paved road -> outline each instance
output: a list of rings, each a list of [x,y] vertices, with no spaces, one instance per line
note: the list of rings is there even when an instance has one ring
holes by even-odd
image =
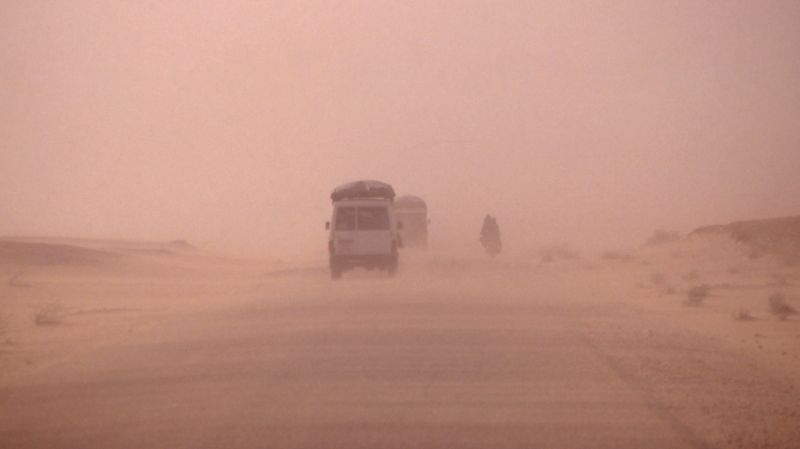
[[[650,387],[609,356],[602,329],[591,329],[594,317],[614,314],[613,305],[588,304],[557,287],[559,280],[523,288],[500,276],[481,280],[452,277],[429,282],[387,281],[366,275],[334,284],[302,272],[289,280],[276,280],[238,290],[233,301],[164,314],[145,332],[107,342],[34,372],[4,389],[0,405],[0,447],[7,448],[479,448],[699,448],[707,445],[650,394]]]

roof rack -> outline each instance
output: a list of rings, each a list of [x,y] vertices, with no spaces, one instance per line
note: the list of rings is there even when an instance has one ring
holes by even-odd
[[[331,201],[337,201],[347,199],[367,198],[380,199],[386,199],[393,201],[395,196],[395,192],[391,185],[380,181],[370,180],[360,180],[338,186],[331,194]]]

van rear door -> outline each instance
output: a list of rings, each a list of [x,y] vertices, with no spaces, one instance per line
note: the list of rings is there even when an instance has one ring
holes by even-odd
[[[335,209],[333,229],[332,231],[335,254],[346,255],[350,255],[355,254],[357,250],[356,245],[356,208],[351,206],[340,206]]]
[[[380,206],[361,206],[357,208],[357,229],[356,248],[358,253],[368,255],[387,255],[391,253],[392,249],[392,236],[390,218],[388,206],[382,205]]]

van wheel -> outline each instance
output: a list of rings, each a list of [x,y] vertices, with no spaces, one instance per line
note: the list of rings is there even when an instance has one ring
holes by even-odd
[[[386,267],[389,277],[394,276],[397,272],[399,261],[399,256],[397,246],[394,242],[392,246],[391,257]]]

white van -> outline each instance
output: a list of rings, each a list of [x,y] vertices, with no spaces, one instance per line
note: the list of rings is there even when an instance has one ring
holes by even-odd
[[[398,249],[400,245],[397,229],[403,225],[395,221],[393,214],[394,191],[390,185],[377,181],[358,181],[338,187],[332,194],[333,206],[332,220],[326,224],[329,234],[328,244],[331,275],[332,279],[339,279],[344,271],[357,267],[385,269],[392,276],[398,268]]]

